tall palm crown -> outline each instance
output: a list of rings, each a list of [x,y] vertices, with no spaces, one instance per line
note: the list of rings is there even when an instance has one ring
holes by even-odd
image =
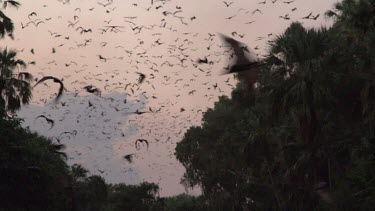
[[[26,63],[15,56],[17,56],[17,52],[13,50],[9,50],[6,48],[4,49],[0,49],[0,106],[6,110],[13,112],[21,108],[21,104],[26,104],[30,102],[32,96],[30,83],[32,79],[32,75],[26,72],[22,72],[26,67]]]
[[[6,48],[4,49],[0,49],[0,108],[3,110],[13,112],[20,109],[21,104],[28,104],[32,96],[30,82],[32,78],[31,74],[21,71],[26,68],[26,63],[16,57],[18,53],[14,50],[9,50]],[[0,0],[0,4],[2,7],[0,10],[0,38],[4,38],[5,34],[13,38],[13,34],[14,26],[12,20],[3,13],[3,10],[9,6],[17,8],[21,5],[17,1],[9,0]]]
[[[310,29],[306,29],[299,23],[293,23],[286,31],[283,35],[279,36],[271,46],[271,55],[279,55],[283,61],[282,65],[268,62],[268,68],[269,74],[264,74],[270,77],[262,83],[262,91],[269,94],[274,113],[278,115],[285,116],[294,113],[300,123],[300,135],[304,142],[312,142],[314,138],[314,131],[306,131],[307,128],[313,129],[316,119],[316,109],[326,104],[330,98],[330,94],[328,89],[330,81],[327,81],[327,75],[329,71],[325,70],[325,60],[329,57],[331,46],[325,29],[318,30]]]
[[[335,25],[340,26],[347,29],[354,29],[365,33],[375,28],[375,24],[374,20],[375,14],[375,0],[344,0],[344,1],[336,3],[333,10],[326,11],[326,16],[331,17],[336,19]]]
[[[284,187],[285,192],[278,197],[280,207],[288,206],[292,204],[307,208],[314,199],[314,188],[321,182],[329,183],[325,166],[327,162],[326,142],[322,133],[322,127],[326,126],[322,118],[335,99],[331,96],[334,91],[332,76],[333,72],[330,66],[334,51],[328,32],[325,28],[317,29],[306,29],[299,23],[292,23],[288,29],[271,43],[268,57],[264,61],[266,65],[262,72],[260,84],[260,93],[270,109],[269,114],[264,120],[272,123],[271,130],[279,132],[268,134],[260,133],[261,137],[254,136],[251,147],[255,149],[262,148],[258,145],[264,142],[266,134],[270,141],[274,140],[274,146],[280,146],[283,153],[277,153],[273,162],[281,162],[282,167],[277,174],[281,179],[280,187]],[[277,55],[282,62],[274,62],[273,55]],[[261,123],[260,128],[265,126]]]
[[[14,27],[13,23],[10,18],[8,18],[0,9],[0,37],[3,38],[6,34],[11,35],[11,34],[13,31]]]
[[[6,35],[9,35],[12,39],[13,37],[12,32],[13,34],[14,26],[12,20],[4,14],[2,10],[0,8],[0,38],[2,38]],[[8,0],[0,0],[0,4],[2,4],[2,8],[5,9],[9,6],[11,6],[17,8],[20,6],[20,3],[16,2],[18,1]]]

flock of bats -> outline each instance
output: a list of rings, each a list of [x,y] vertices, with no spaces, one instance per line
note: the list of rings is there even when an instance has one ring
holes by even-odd
[[[199,58],[193,58],[190,54],[198,50],[191,47],[194,43],[193,38],[198,37],[199,33],[186,32],[182,33],[179,28],[168,22],[175,21],[183,27],[195,22],[200,17],[192,16],[184,16],[182,7],[178,5],[171,7],[173,0],[151,0],[149,7],[143,9],[147,12],[153,11],[160,14],[161,18],[159,24],[143,25],[137,22],[138,16],[127,16],[123,17],[124,24],[112,24],[112,19],[104,20],[104,26],[98,29],[88,26],[80,25],[80,14],[85,8],[74,8],[75,14],[71,20],[67,21],[67,29],[73,29],[78,34],[85,37],[83,42],[75,40],[75,46],[66,50],[81,49],[91,45],[96,41],[94,33],[102,34],[107,33],[122,33],[127,30],[138,36],[146,31],[153,32],[150,37],[157,37],[151,42],[138,38],[135,48],[129,48],[119,45],[113,48],[123,50],[124,54],[114,57],[108,57],[102,54],[96,54],[99,63],[105,63],[130,59],[129,63],[134,71],[130,73],[138,76],[137,81],[126,83],[115,83],[126,92],[134,94],[145,84],[156,90],[151,80],[159,80],[164,84],[178,86],[181,82],[186,82],[181,89],[186,90],[189,86],[189,82],[194,81],[201,73],[205,77],[210,77],[212,65],[220,62],[221,58],[215,58],[224,55],[228,57],[226,63],[224,74],[238,73],[244,76],[249,86],[253,87],[257,80],[259,71],[264,62],[256,56],[260,54],[255,52],[255,56],[249,56],[254,54],[248,46],[239,41],[247,34],[234,31],[229,36],[219,33],[209,33],[204,40],[209,45],[205,47],[207,55]],[[54,99],[54,103],[66,104],[60,99],[67,90],[64,79],[49,75],[36,80],[33,88],[49,81],[56,83],[60,86]],[[174,83],[168,80],[179,74],[160,76],[164,68],[173,68],[178,66],[184,69],[191,68],[198,71],[192,74],[193,78],[176,78]],[[32,26],[37,27],[52,20],[56,20],[55,17],[38,18],[43,15],[35,11],[27,15],[28,22],[20,23],[22,30]],[[88,8],[87,12],[102,9],[107,17],[118,10],[113,0],[99,0],[94,7]],[[251,9],[239,8],[235,14],[224,18],[224,21],[235,21],[240,14],[249,15],[263,15],[262,8]],[[295,1],[266,0],[258,3],[260,5],[279,4],[291,5],[290,12],[294,12],[298,9],[292,6]],[[103,90],[92,84],[86,85],[81,88],[91,94],[101,97]],[[68,42],[73,40],[70,35],[49,30],[50,36],[55,39],[61,39]],[[167,41],[162,39],[162,29],[175,33],[181,33],[176,40]],[[146,139],[140,138],[135,140],[135,147],[138,150],[145,145],[148,150],[150,142]],[[126,114],[142,115],[148,113],[160,112],[161,108],[155,110],[150,107],[148,111],[144,111],[137,109]],[[149,54],[149,50],[166,45],[167,53],[158,55]],[[42,117],[50,126],[49,131],[54,127],[55,121],[47,115],[42,114],[36,117],[34,121]],[[307,20],[317,20],[320,15],[311,13],[299,18]],[[221,90],[217,83],[212,83],[208,81],[202,85],[210,86],[208,90]],[[232,1],[221,2],[223,8],[231,9],[236,3]],[[217,46],[221,51],[212,52],[214,47],[216,37],[220,39],[222,44]],[[64,64],[66,68],[78,66],[78,61],[73,61]],[[108,41],[99,42],[99,48],[105,48],[112,44]],[[257,41],[269,38],[274,34],[270,33],[256,38]],[[63,43],[57,47],[53,47],[51,53],[56,54],[59,48],[67,45]],[[148,67],[151,73],[142,71],[138,63]],[[290,20],[290,13],[278,17],[284,20]],[[198,91],[195,89],[185,91],[187,95],[193,95]],[[132,154],[127,154],[123,158],[132,163]],[[77,131],[63,132],[60,136],[66,134],[77,135]],[[69,0],[57,0],[64,5],[69,5]],[[89,64],[82,64],[82,70],[75,71],[79,73],[87,68]],[[254,24],[255,19],[244,23],[246,25]],[[139,3],[131,3],[132,7],[140,7]],[[50,61],[48,65],[57,65],[57,61]],[[30,54],[37,54],[36,49],[32,48]],[[259,46],[252,46],[255,51],[259,50]],[[107,90],[112,85],[108,84],[103,88]],[[225,82],[230,86],[229,77]],[[93,107],[93,103],[89,101],[89,107]],[[181,108],[179,112],[184,112],[185,108]],[[58,15],[57,20],[64,18]],[[37,64],[33,60],[30,64]],[[152,98],[157,99],[155,93]],[[149,48],[145,47],[148,42]],[[59,135],[56,139],[60,141]]]

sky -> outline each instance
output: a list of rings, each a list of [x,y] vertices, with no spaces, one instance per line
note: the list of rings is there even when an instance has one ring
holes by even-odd
[[[67,2],[59,0],[20,0],[21,5],[19,9],[8,8],[4,11],[13,21],[15,25],[14,41],[8,38],[0,41],[0,48],[6,47],[19,50],[17,57],[29,63],[27,70],[34,75],[36,80],[46,76],[53,76],[63,80],[66,90],[58,103],[53,102],[60,85],[48,81],[33,88],[33,98],[31,103],[20,110],[17,115],[24,119],[23,126],[65,144],[69,164],[80,163],[92,173],[103,176],[107,182],[116,183],[137,184],[144,181],[159,183],[161,196],[169,196],[182,193],[199,194],[199,188],[187,189],[180,184],[185,168],[174,158],[175,147],[189,127],[201,125],[203,111],[213,107],[219,96],[229,95],[236,83],[233,75],[221,75],[230,60],[230,53],[219,38],[218,33],[225,34],[248,45],[254,54],[261,58],[267,50],[268,42],[278,36],[294,21],[298,21],[307,27],[319,27],[332,25],[332,21],[324,18],[324,12],[333,7],[337,0],[295,0],[291,2],[278,0],[236,0],[224,2],[217,0],[183,0],[155,1],[151,6],[151,0],[71,0]],[[91,85],[101,90],[100,96],[86,92],[83,87]],[[35,118],[44,115],[54,120],[56,124],[52,127],[42,118]],[[136,146],[136,139],[146,139],[150,143]],[[206,58],[212,63],[199,65],[196,60]],[[122,157],[129,154],[134,154],[133,162],[129,162]],[[138,83],[139,72],[146,76],[144,83]],[[310,14],[317,19],[301,19]],[[136,110],[149,113],[139,115],[135,114]]]

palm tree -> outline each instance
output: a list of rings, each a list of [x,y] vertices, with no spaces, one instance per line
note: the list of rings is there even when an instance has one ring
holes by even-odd
[[[18,8],[21,4],[19,2],[12,0],[4,0],[3,4],[3,8],[6,9],[8,5],[12,6],[16,8]],[[0,0],[0,4],[2,1],[3,0]]]
[[[372,30],[375,26],[375,22],[373,21],[375,17],[374,9],[375,7],[375,0],[344,0],[344,1],[336,3],[333,10],[329,10],[326,12],[326,16],[336,19],[335,25],[344,28],[347,30],[356,30],[356,31],[364,34]]]
[[[5,38],[3,37],[7,34],[11,37],[12,37],[12,33],[14,29],[14,26],[12,20],[9,18],[0,10],[0,38]]]
[[[30,83],[32,79],[32,75],[26,72],[22,72],[26,67],[26,63],[21,60],[16,58],[17,54],[16,50],[8,50],[6,47],[4,50],[0,49],[0,107],[7,111],[13,112],[20,109],[21,104],[28,104],[30,101],[32,96]]]
[[[32,96],[30,82],[32,78],[31,74],[24,72],[19,72],[26,68],[26,63],[21,60],[16,58],[17,52],[14,50],[8,50],[6,47],[4,50],[0,49],[0,110],[4,111],[8,111],[13,112],[20,109],[21,104],[28,104]],[[13,38],[12,32],[13,34],[14,26],[12,20],[8,17],[0,9],[0,38],[4,38],[5,34]],[[7,9],[8,5],[17,8],[21,5],[17,1],[11,0],[0,0],[3,9]]]
[[[333,100],[331,87],[334,87],[331,74],[326,65],[332,54],[332,46],[326,29],[306,29],[299,23],[292,23],[290,27],[271,44],[269,57],[265,59],[266,64],[260,84],[260,92],[265,95],[272,111],[268,118],[269,122],[273,122],[276,136],[280,143],[278,143],[283,153],[278,153],[281,159],[284,166],[281,173],[283,180],[284,191],[287,191],[288,197],[284,197],[286,205],[292,203],[294,208],[309,208],[314,200],[314,188],[321,181],[329,183],[325,175],[320,174],[322,168],[327,161],[328,153],[324,151],[325,142],[320,133],[322,124],[321,112],[331,105]],[[284,62],[275,64],[273,59],[275,54]]]
[[[335,20],[334,28],[338,36],[340,36],[340,42],[347,46],[347,60],[352,64],[345,64],[351,66],[354,70],[351,75],[353,79],[355,75],[359,81],[360,86],[356,86],[361,90],[357,94],[361,100],[363,114],[367,116],[371,116],[369,110],[373,109],[369,105],[372,100],[375,100],[370,97],[374,95],[375,81],[375,72],[373,67],[375,54],[374,46],[375,42],[375,15],[374,11],[375,5],[375,0],[362,0],[358,1],[348,0],[344,0],[344,1],[336,3],[334,10],[328,10],[325,15]]]
[[[4,38],[5,35],[7,35],[13,38],[13,36],[12,34],[14,29],[14,25],[11,19],[8,17],[0,10],[0,38]],[[20,5],[21,4],[16,1],[10,0],[6,0],[3,2],[0,0],[0,3],[3,3],[3,6],[1,6],[5,9],[9,5],[13,7],[18,8]]]
[[[293,111],[297,116],[301,127],[300,134],[302,139],[306,142],[312,142],[314,138],[314,134],[316,129],[316,108],[318,101],[324,101],[329,98],[329,94],[324,86],[324,80],[328,71],[324,71],[322,65],[322,58],[327,55],[330,45],[328,38],[327,30],[323,29],[317,31],[312,29],[308,30],[298,23],[293,23],[282,36],[278,37],[275,42],[271,47],[271,53],[275,55],[279,55],[284,59],[284,64],[280,65],[269,64],[269,66],[275,74],[274,80],[272,80],[266,85],[266,89],[272,92],[273,106],[275,113],[283,115],[284,114],[288,115]]]

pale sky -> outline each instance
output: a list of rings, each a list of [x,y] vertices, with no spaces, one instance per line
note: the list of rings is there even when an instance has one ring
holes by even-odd
[[[223,33],[248,44],[251,49],[260,56],[266,51],[266,42],[282,32],[293,21],[300,21],[307,27],[317,27],[332,24],[324,18],[323,13],[332,7],[338,0],[296,0],[289,4],[280,0],[274,1],[268,0],[263,4],[254,0],[236,0],[228,7],[220,0],[172,0],[163,2],[154,0],[154,5],[150,5],[151,0],[132,1],[124,0],[114,0],[112,4],[104,7],[97,3],[107,4],[108,0],[72,0],[68,3],[56,0],[24,0],[20,9],[9,9],[5,11],[15,22],[15,40],[1,40],[1,47],[15,48],[20,51],[18,57],[28,62],[35,61],[36,65],[29,65],[28,69],[38,80],[44,76],[53,76],[63,79],[67,90],[58,104],[54,104],[52,100],[59,86],[50,81],[35,87],[31,104],[20,111],[19,116],[25,119],[24,125],[48,137],[58,137],[67,147],[66,151],[69,156],[68,164],[80,163],[94,174],[102,175],[108,182],[134,184],[145,181],[158,183],[161,189],[160,195],[167,196],[186,192],[196,194],[200,190],[185,190],[180,183],[185,168],[174,158],[175,147],[190,126],[200,125],[202,114],[199,110],[204,111],[213,105],[220,95],[229,95],[235,82],[232,75],[223,75],[219,74],[228,63],[229,57],[216,33]],[[82,90],[85,85],[93,85],[101,89],[103,96],[99,97]],[[136,150],[134,141],[139,138],[147,139],[150,144],[148,151],[146,145]],[[49,131],[50,126],[41,118],[35,120],[41,113],[55,120],[55,126]],[[137,86],[137,71],[146,75],[146,82]],[[197,65],[196,60],[205,56],[214,64]],[[130,113],[137,110],[149,112],[149,108],[155,110],[162,108],[159,112],[140,115]],[[117,30],[101,33],[109,25],[121,26]],[[134,152],[133,163],[128,163],[123,156]],[[77,130],[77,136],[59,135],[63,132]],[[316,20],[303,20],[312,11],[312,17],[321,14]],[[93,31],[81,34],[77,27]],[[138,34],[133,28],[144,26]],[[289,13],[290,20],[279,18]],[[106,62],[100,60],[98,55],[107,58]],[[258,8],[262,13],[252,14]],[[68,22],[75,23],[74,27],[70,27]],[[167,61],[172,65],[161,65]],[[88,108],[89,101],[94,105]],[[195,89],[193,95],[187,94]],[[37,15],[29,16],[34,11]],[[209,33],[215,35],[210,39]],[[42,22],[37,26],[33,23]]]

